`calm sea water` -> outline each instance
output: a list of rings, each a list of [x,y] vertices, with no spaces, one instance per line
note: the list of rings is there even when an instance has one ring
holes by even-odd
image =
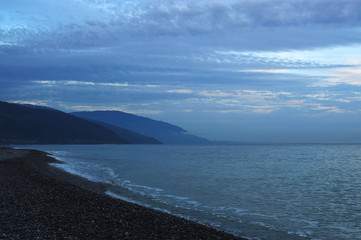
[[[95,181],[111,183],[108,195],[154,208],[203,223],[238,235],[252,239],[361,239],[361,145],[349,145],[248,145],[226,146],[184,146],[162,145],[67,145],[45,146],[25,146],[50,152],[67,163],[57,166]]]

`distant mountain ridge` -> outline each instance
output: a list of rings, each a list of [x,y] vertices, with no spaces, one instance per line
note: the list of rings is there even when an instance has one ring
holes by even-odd
[[[51,108],[35,106],[26,106],[18,104],[14,104],[0,101],[0,144],[119,144],[142,143],[147,143],[151,144],[160,143],[159,141],[130,131],[125,129],[123,130],[117,127],[108,125],[107,127],[98,124]]]
[[[75,116],[90,120],[99,121],[113,125],[123,128],[157,139],[166,144],[207,144],[211,143],[208,139],[202,138],[191,134],[185,130],[177,126],[164,122],[119,111],[93,111],[91,112],[72,112],[71,114]]]
[[[50,110],[55,111],[59,111],[59,110],[52,108],[40,105],[25,104],[21,104],[19,105],[25,106],[31,108],[39,109]]]
[[[93,122],[106,128],[114,132],[120,136],[126,136],[126,139],[132,144],[162,144],[162,142],[154,138],[142,135],[136,132],[130,130],[106,123],[98,121],[93,121]]]

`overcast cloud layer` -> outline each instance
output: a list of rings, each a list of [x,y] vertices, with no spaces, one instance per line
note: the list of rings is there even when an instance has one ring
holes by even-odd
[[[126,111],[169,122],[185,128],[191,132],[207,138],[253,142],[361,142],[360,102],[361,98],[361,1],[306,0],[204,1],[168,1],[62,0],[4,0],[0,4],[0,100],[23,103],[35,103],[67,111],[109,109]]]

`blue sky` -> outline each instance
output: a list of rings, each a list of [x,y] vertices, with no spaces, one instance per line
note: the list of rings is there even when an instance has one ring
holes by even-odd
[[[120,110],[169,122],[180,126],[195,134],[214,140],[228,140],[252,142],[361,142],[361,1],[305,0],[247,0],[231,1],[145,0],[141,1],[93,0],[4,0],[0,4],[0,100],[21,103],[32,103],[57,108],[66,112],[85,110]]]

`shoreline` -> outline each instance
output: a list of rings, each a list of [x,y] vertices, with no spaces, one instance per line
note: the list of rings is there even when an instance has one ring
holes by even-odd
[[[79,176],[73,175],[47,163],[62,163],[51,157],[48,153],[36,150],[30,150],[6,148],[0,148],[0,239],[130,239],[233,239],[244,240],[244,239],[195,222],[119,199],[114,198],[106,194],[107,184],[93,182]]]

